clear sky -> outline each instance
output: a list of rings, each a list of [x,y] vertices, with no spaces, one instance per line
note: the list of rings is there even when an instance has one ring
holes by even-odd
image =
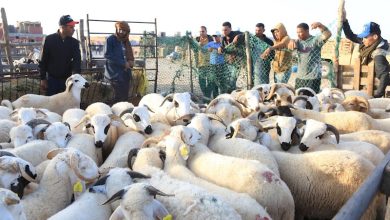
[[[61,15],[69,14],[76,20],[85,19],[88,13],[91,19],[142,21],[153,21],[157,17],[158,32],[164,31],[169,36],[179,31],[183,34],[187,30],[192,32],[194,37],[198,35],[199,26],[204,25],[208,28],[208,34],[221,30],[221,24],[225,21],[231,21],[233,30],[249,31],[253,34],[256,23],[261,22],[266,26],[266,35],[271,35],[270,30],[275,23],[282,22],[286,25],[289,36],[296,39],[296,24],[303,22],[310,23],[319,21],[328,26],[332,31],[336,31],[336,24],[339,0],[278,0],[274,1],[244,0],[228,0],[224,1],[202,0],[193,1],[177,0],[115,0],[109,1],[93,0],[68,0],[64,1],[48,0],[43,1],[39,0],[2,0],[0,6],[5,8],[9,24],[16,24],[16,21],[41,21],[43,28],[44,34],[54,33],[58,27],[58,21]],[[363,24],[374,20],[381,25],[382,35],[385,39],[390,39],[390,10],[385,0],[345,0],[347,13],[352,29],[356,33],[361,32]],[[96,23],[91,23],[91,31],[100,32],[114,32],[113,24],[102,24]],[[132,32],[140,33],[144,30],[155,30],[150,26],[135,25],[131,25]]]

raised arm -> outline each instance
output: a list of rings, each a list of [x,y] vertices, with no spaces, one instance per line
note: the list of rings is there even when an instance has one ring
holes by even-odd
[[[321,33],[321,38],[323,41],[327,41],[331,36],[332,34],[326,26],[319,22],[314,22],[311,26],[312,29],[318,29],[316,28],[320,29]]]

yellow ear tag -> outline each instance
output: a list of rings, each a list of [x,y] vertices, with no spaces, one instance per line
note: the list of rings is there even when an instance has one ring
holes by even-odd
[[[190,150],[186,144],[184,144],[180,146],[180,153],[184,160],[187,160],[189,156],[189,152]]]
[[[77,181],[73,186],[73,192],[80,192],[80,194],[83,190],[83,186],[81,182],[79,181]]]
[[[163,219],[164,220],[172,220],[173,218],[171,214],[166,215]]]

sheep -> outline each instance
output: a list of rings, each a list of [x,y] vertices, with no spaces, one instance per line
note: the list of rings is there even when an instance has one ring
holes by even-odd
[[[341,150],[339,151],[325,151],[311,152],[303,154],[293,154],[286,152],[272,151],[278,163],[281,177],[289,187],[294,198],[297,218],[306,216],[305,217],[317,219],[331,219],[359,187],[373,170],[374,166],[371,162],[353,152]],[[377,206],[382,206],[380,198],[377,197],[375,202],[372,202],[363,219],[375,219]]]
[[[361,142],[343,142],[339,143],[339,134],[337,130],[334,126],[310,119],[306,121],[305,130],[299,146],[299,149],[306,152],[309,148],[313,148],[313,150],[336,149],[349,150],[357,153],[369,160],[376,165],[384,158],[384,154],[376,146],[369,143]],[[327,131],[334,132],[335,136],[337,143],[336,143],[327,135]]]
[[[15,118],[14,120],[18,122],[20,124],[25,124],[30,121],[34,119],[41,118],[52,123],[61,121],[62,119],[61,115],[60,115],[56,113],[48,111],[50,110],[45,109],[27,108],[23,107],[13,111],[10,115],[11,118]]]
[[[115,211],[112,215],[110,219],[120,219],[119,215],[122,216],[122,219],[130,220],[135,219],[172,219],[172,215],[168,211],[159,201],[155,199],[156,195],[163,196],[173,196],[164,193],[150,185],[145,183],[135,183],[119,191],[104,204],[109,203],[118,199],[122,199],[121,204]]]
[[[46,160],[46,156],[48,152],[54,149],[58,148],[58,146],[54,143],[50,141],[44,140],[34,140],[17,148],[11,149],[5,149],[1,151],[4,151],[9,152],[29,162],[34,166],[38,165],[42,162]]]
[[[311,96],[313,97],[302,95],[297,95],[299,96],[295,96],[292,104],[296,107],[300,108],[313,110],[316,111],[320,111],[320,103],[317,97],[315,96]]]
[[[100,167],[100,169],[109,169],[115,167],[126,167],[127,161],[127,156],[130,150],[134,148],[138,148],[141,146],[145,139],[143,135],[142,135],[137,132],[131,132],[131,131],[126,133],[119,137],[116,143],[112,152]]]
[[[367,94],[368,93],[362,90],[347,90],[349,91],[345,91],[344,94],[346,98],[350,96],[358,96],[363,97],[368,100],[373,98],[371,97],[373,96],[370,96]]]
[[[44,137],[40,139],[43,139],[48,140],[53,142],[58,145],[58,147],[64,148],[67,144],[69,140],[71,137],[70,128],[68,124],[65,124],[61,122],[54,122],[53,124],[47,125],[40,131],[39,132]]]
[[[245,113],[241,105],[229,95],[225,94],[220,95],[211,101],[207,107],[206,112],[210,114],[214,114],[221,118],[224,124],[229,124],[233,121],[238,118],[242,118]]]
[[[108,114],[113,114],[111,107],[104,103],[100,102],[96,102],[91,104],[85,109],[85,111],[88,115],[92,117],[93,116],[97,114],[105,114],[110,115]]]
[[[191,152],[188,159],[188,165],[191,171],[201,178],[216,184],[220,186],[229,188],[237,192],[247,193],[261,205],[263,206],[273,219],[294,219],[294,203],[293,198],[286,184],[271,170],[268,167],[257,161],[250,161],[239,158],[237,158],[221,155],[213,152],[204,145],[200,143],[196,143],[191,149]]]
[[[40,182],[38,189],[25,197],[21,202],[24,207],[24,210],[29,219],[46,219],[66,207],[71,202],[72,193],[77,193],[81,185],[83,185],[82,180],[87,182],[95,180],[98,176],[98,168],[93,160],[76,149],[69,149],[60,149],[54,150],[48,153],[48,159],[52,159],[48,165]]]
[[[1,119],[0,122],[0,143],[9,142],[11,141],[9,133],[12,128],[18,125],[16,122],[6,119]]]
[[[149,148],[145,148],[140,150],[134,163],[133,168],[136,171],[152,177],[148,182],[153,186],[164,190],[166,193],[176,195],[173,197],[159,197],[158,199],[167,209],[175,219],[241,219],[240,215],[228,204],[218,197],[197,186],[173,178],[158,168],[151,165],[156,163],[154,161],[160,161],[156,164],[162,165],[159,156],[159,152]],[[151,159],[149,158],[157,158],[158,159]]]
[[[243,91],[232,92],[232,97],[245,107],[243,109],[245,113],[244,116],[246,116],[255,111],[259,111],[261,107],[260,104],[261,101],[262,103],[264,99],[265,98],[261,96],[261,91],[255,90],[241,90]]]
[[[27,219],[22,206],[21,206],[19,197],[14,193],[8,189],[0,188],[0,211],[1,219],[4,220],[25,220]]]
[[[371,99],[368,99],[368,101],[371,107],[373,108],[386,109],[390,104],[390,98],[375,98]]]
[[[49,96],[30,94],[24,95],[12,103],[7,100],[2,100],[1,104],[13,109],[24,107],[46,108],[47,109],[58,114],[63,115],[64,111],[70,108],[80,108],[81,94],[81,89],[89,87],[89,83],[79,74],[72,74],[66,81],[66,90],[63,92],[55,95]]]
[[[246,140],[240,138],[228,139],[225,138],[225,132],[220,129],[216,129],[211,123],[209,116],[202,114],[197,114],[191,121],[191,123],[187,126],[194,128],[201,133],[203,141],[200,142],[208,146],[212,150],[217,153],[229,156],[253,160],[257,160],[262,163],[268,166],[274,173],[278,175],[278,168],[276,162],[267,148],[259,144]],[[208,136],[213,136],[210,140]],[[204,137],[205,134],[208,137]]]
[[[144,106],[138,106],[127,110],[123,112],[118,116],[123,120],[125,125],[127,126],[126,129],[143,132],[148,135],[152,133],[153,131],[148,107]]]
[[[10,131],[11,145],[12,143],[14,148],[19,147],[26,143],[31,141],[35,139],[33,135],[33,130],[30,126],[26,125],[20,125],[13,127]]]
[[[79,123],[81,120],[86,114],[85,110],[84,110],[77,108],[72,108],[65,111],[62,117],[62,121],[67,123],[70,125],[70,129],[72,132],[73,133],[82,133],[84,132],[82,127],[80,126],[76,127]]]
[[[319,121],[321,121],[325,123],[330,124],[336,127],[340,133],[348,133],[365,130],[381,130],[385,131],[390,132],[390,119],[374,119],[368,115],[363,113],[354,111],[346,112],[333,112],[327,113],[317,112],[309,110],[303,109],[291,109],[294,116],[299,118],[303,120],[309,119],[313,119]]]
[[[188,158],[188,152],[190,151],[192,143],[198,138],[195,132],[193,136],[188,127],[176,126],[172,128],[171,135],[167,136],[163,142],[164,146],[166,149],[166,157],[164,169],[169,175],[180,180],[185,181],[204,188],[210,192],[219,196],[234,208],[240,214],[243,219],[270,218],[268,214],[257,202],[246,194],[242,193],[238,193],[213,184],[195,176],[186,166],[186,161]]]
[[[27,185],[31,182],[36,182],[37,173],[34,166],[30,163],[26,161],[11,154],[10,156],[6,155],[0,157],[0,187],[9,189],[18,194],[19,197],[22,198],[24,194],[24,190]]]
[[[255,86],[251,89],[253,90],[257,90],[263,94],[260,96],[264,97],[267,97],[270,92],[271,88],[271,85],[269,84],[262,84]],[[264,101],[264,98],[263,99]]]
[[[94,137],[92,135],[88,134],[75,134],[74,136],[73,134],[66,146],[68,148],[73,148],[78,150],[87,155],[93,160],[94,160],[97,165],[101,165],[103,161],[101,148],[96,148],[94,141]]]
[[[361,131],[345,134],[341,134],[340,137],[340,141],[345,141],[343,142],[352,141],[365,142],[370,143],[376,146],[385,154],[390,150],[390,133],[384,131],[376,130],[363,130],[365,131]]]
[[[123,112],[129,109],[135,108],[133,107],[135,106],[131,103],[127,102],[119,102],[112,105],[111,109],[114,114],[120,117]]]
[[[73,219],[82,220],[94,219],[95,220],[107,220],[112,213],[112,209],[109,204],[101,205],[116,192],[123,188],[133,183],[132,178],[148,178],[141,174],[131,171],[127,168],[114,168],[105,176],[101,178],[87,191],[82,194],[80,198],[64,209],[49,218],[51,220]],[[95,210],[92,212],[85,212],[85,210]],[[116,205],[114,209],[115,211]]]
[[[9,108],[4,106],[0,106],[0,119],[11,119],[10,116],[10,115],[12,112],[13,111]]]
[[[308,87],[302,87],[295,90],[295,92],[296,96],[300,96],[303,95],[307,97],[312,97],[316,96],[316,93],[312,88]]]
[[[268,95],[265,99],[266,100],[276,99],[276,104],[278,105],[282,105],[291,104],[292,102],[292,100],[293,96],[294,98],[295,92],[294,88],[287,84],[281,83],[275,83],[273,84],[272,84],[270,92]]]

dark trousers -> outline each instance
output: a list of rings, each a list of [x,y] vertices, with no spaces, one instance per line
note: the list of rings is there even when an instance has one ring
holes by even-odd
[[[129,101],[128,98],[130,97],[128,97],[130,86],[130,82],[132,79],[132,73],[130,69],[128,70],[123,72],[118,75],[119,76],[115,78],[110,80],[111,86],[113,87],[114,91],[114,98],[113,102],[115,103],[123,101]]]
[[[46,91],[46,95],[49,96],[57,94],[62,92],[65,91],[66,87],[65,85],[66,79],[58,79],[54,78],[49,75],[48,78],[48,86]]]

